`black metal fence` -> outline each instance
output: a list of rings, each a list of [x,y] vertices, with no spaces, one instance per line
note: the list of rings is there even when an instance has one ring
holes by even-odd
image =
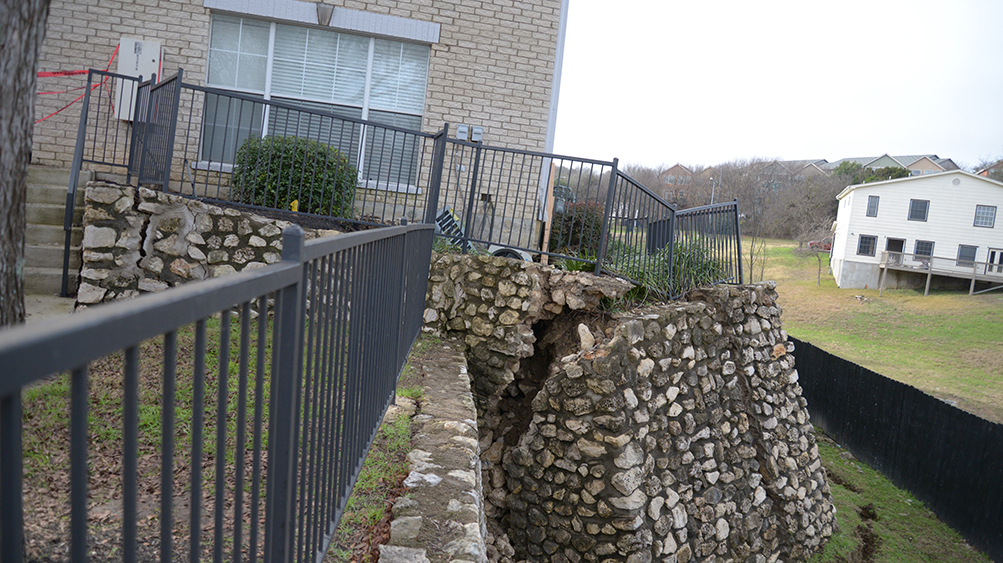
[[[971,543],[999,562],[1003,559],[1003,426],[974,416],[908,385],[895,381],[792,337],[794,343],[799,381],[809,405],[813,423],[859,458],[888,477],[895,484],[910,491]]]
[[[124,168],[128,171],[127,179],[131,180],[133,164],[141,152],[132,149],[137,146],[136,128],[131,131],[122,123],[131,118],[135,123],[140,113],[147,111],[149,87],[156,81],[155,75],[144,83],[141,77],[134,77],[92,69],[88,73],[73,159],[64,217],[64,256],[61,295],[68,296],[68,273],[75,201],[80,171],[84,164],[101,168],[113,169]],[[141,82],[146,88],[139,88]]]
[[[675,216],[674,242],[677,252],[673,262],[675,278],[680,288],[689,288],[716,283],[741,283],[743,279],[741,252],[740,219],[738,201],[734,201],[680,210]]]
[[[143,83],[138,90],[139,103],[137,104],[133,130],[135,136],[133,146],[140,149],[137,158],[130,158],[130,174],[136,173],[139,183],[159,185],[166,191],[169,187],[175,133],[179,108],[183,72],[180,68],[177,74],[159,83]]]
[[[184,195],[262,209],[293,211],[343,223],[379,226],[398,224],[403,220],[435,223],[438,234],[464,251],[563,262],[565,267],[617,274],[669,297],[681,295],[694,284],[742,282],[736,202],[687,212],[684,232],[676,234],[675,208],[643,185],[618,170],[618,161],[601,161],[499,147],[449,137],[448,123],[437,134],[421,133],[419,118],[403,115],[362,116],[359,109],[294,100],[272,99],[184,83],[180,72],[169,81],[139,89],[141,100],[133,128],[135,137],[128,162],[139,165],[140,182],[149,180]]]
[[[212,560],[316,561],[325,553],[366,454],[394,392],[396,381],[421,323],[433,234],[431,225],[409,225],[304,242],[299,226],[285,230],[281,264],[175,288],[35,325],[0,331],[0,560],[14,563],[22,560],[24,519],[41,517],[23,503],[23,394],[61,372],[70,372],[68,446],[70,561],[84,561],[111,546],[125,562],[136,561],[139,542],[156,544],[160,560]],[[119,541],[99,546],[90,541],[101,524],[87,519],[95,501],[89,481],[88,453],[98,447],[117,447],[122,471],[110,487],[123,502]],[[91,440],[98,422],[88,414],[104,396],[120,394],[120,438],[117,445]],[[159,533],[150,534],[138,517],[137,500],[152,493],[159,497]],[[140,487],[138,481],[152,478],[136,464],[153,457],[156,483]],[[101,358],[120,352],[125,359],[111,373]],[[91,388],[92,376],[111,377],[113,389]],[[141,401],[139,389],[152,380],[159,391]],[[153,339],[159,348],[153,357],[144,343]],[[63,471],[56,461],[46,471]],[[175,522],[189,522],[178,531]]]

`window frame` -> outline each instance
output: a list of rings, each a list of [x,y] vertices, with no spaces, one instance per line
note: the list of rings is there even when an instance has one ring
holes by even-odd
[[[958,253],[956,265],[960,267],[974,267],[978,254],[978,246],[959,244],[958,247]],[[967,256],[962,256],[963,249],[971,249],[972,253],[970,260]]]
[[[930,200],[914,199],[910,199],[908,214],[908,221],[918,221],[927,222],[929,213],[930,204]],[[922,216],[922,218],[914,217],[914,207],[917,203],[921,203],[925,204]]]
[[[243,27],[245,20],[267,25],[269,30],[264,89],[254,90],[211,82],[213,74],[210,64],[212,50],[207,48],[205,77],[206,85],[212,88],[262,97],[266,104],[258,132],[259,137],[267,136],[272,128],[270,110],[267,101],[280,100],[285,102],[326,105],[334,113],[342,113],[342,110],[361,113],[360,119],[374,121],[392,126],[399,126],[400,118],[417,123],[413,130],[420,130],[427,110],[429,75],[432,51],[431,44],[416,40],[409,40],[396,37],[384,37],[357,31],[348,31],[336,29],[319,29],[294,22],[276,21],[261,17],[215,12],[210,17],[210,44],[216,20],[235,22]],[[335,39],[343,35],[364,39],[368,46],[365,74],[362,80],[363,96],[360,104],[333,99],[319,99],[306,95],[293,96],[273,91],[277,77],[272,73],[276,60],[276,40],[280,26],[307,30],[308,34],[321,32],[335,34]],[[378,100],[374,91],[381,67],[378,60],[380,49],[378,43],[405,49],[410,45],[425,49],[425,61],[420,68],[424,70],[421,107],[418,111],[416,102],[410,107],[387,107]],[[368,145],[372,144],[373,134],[363,135],[359,142],[363,144],[353,151],[359,160],[352,164],[357,167],[361,181],[366,182],[369,168],[366,156]],[[206,141],[204,137],[200,143],[200,166],[210,161],[225,167],[232,167],[232,161],[225,160],[238,150],[236,146],[220,155],[211,155],[206,148]],[[212,121],[214,129],[227,130],[233,127],[228,123],[218,124]],[[382,114],[390,114],[390,121],[374,117]],[[203,131],[210,125],[204,122]]]
[[[987,228],[994,229],[997,207],[995,206],[976,204],[976,208],[973,223],[973,227]],[[991,212],[989,224],[979,224],[980,210],[991,210]]]
[[[921,240],[918,239],[914,241],[914,250],[913,254],[915,260],[919,256],[924,256],[932,258],[935,246],[935,241]],[[929,244],[929,254],[924,253],[920,252],[920,244]]]
[[[870,256],[872,257],[876,255],[877,241],[877,235],[859,235],[858,238],[857,255],[864,256]],[[870,251],[869,253],[862,251],[864,247],[863,243],[865,239],[870,239]]]
[[[867,217],[877,217],[879,208],[880,196],[876,195],[869,195],[867,203],[866,214]],[[872,201],[873,203],[873,214],[872,211]]]

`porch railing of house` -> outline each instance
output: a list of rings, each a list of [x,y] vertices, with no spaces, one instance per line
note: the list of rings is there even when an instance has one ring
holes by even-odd
[[[944,276],[970,280],[969,295],[1003,289],[1003,252],[999,255],[991,254],[999,261],[978,261],[960,256],[952,258],[923,254],[888,251],[882,251],[879,264],[881,273],[879,281],[879,295],[883,295],[888,270],[911,272],[926,276],[924,295],[928,295],[933,276]],[[988,288],[975,292],[976,282],[988,282]],[[974,251],[970,258],[974,258]]]
[[[44,518],[23,503],[23,391],[69,371],[68,446],[70,561],[86,561],[99,546],[87,543],[97,524],[87,518],[95,499],[89,496],[89,412],[102,396],[121,394],[120,440],[101,444],[102,450],[117,448],[122,509],[120,535],[123,561],[137,561],[137,542],[156,544],[162,561],[205,560],[321,561],[390,400],[407,355],[421,324],[433,233],[432,225],[414,224],[303,242],[303,231],[295,224],[284,231],[282,263],[193,284],[33,325],[0,331],[0,561],[15,563],[22,560],[25,518]],[[159,540],[139,536],[138,499],[159,494]],[[152,457],[160,469],[151,476],[136,463]],[[110,388],[88,388],[98,375],[114,382]],[[176,521],[189,523],[175,547]],[[63,471],[56,460],[45,471]],[[157,424],[150,423],[151,409],[156,412]]]
[[[147,113],[137,114],[132,152],[157,155],[152,162],[171,163],[159,184],[182,195],[264,210],[294,211],[339,223],[381,226],[399,223],[403,219],[437,224],[437,234],[463,251],[563,262],[565,266],[616,274],[670,297],[679,296],[695,284],[742,283],[737,202],[686,212],[687,221],[677,227],[677,210],[652,191],[618,169],[618,160],[604,161],[493,146],[450,136],[448,123],[436,135],[407,128],[408,116],[380,115],[382,122],[400,122],[401,127],[362,118],[357,109],[292,100],[272,99],[181,82],[181,73],[139,95]],[[165,106],[169,92],[175,92],[176,131],[172,150],[162,151],[164,135],[171,135],[166,123],[152,119],[172,114]],[[146,147],[147,139],[157,139],[156,151]],[[89,138],[82,124],[78,144]],[[155,91],[164,91],[159,105],[153,101]],[[149,165],[158,178],[163,164]],[[673,274],[674,264],[684,265],[678,276]]]

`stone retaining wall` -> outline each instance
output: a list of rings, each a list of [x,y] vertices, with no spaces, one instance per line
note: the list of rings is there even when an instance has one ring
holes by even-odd
[[[179,284],[261,267],[281,261],[282,231],[290,223],[265,218],[243,211],[206,204],[200,201],[148,189],[91,181],[86,187],[83,226],[81,282],[77,298],[78,305],[89,305],[106,301],[132,298],[143,292],[160,291]],[[333,234],[338,232],[304,229],[308,238]]]
[[[433,262],[426,312],[427,329],[463,338],[478,407],[482,478],[490,560],[671,562],[704,561],[803,561],[832,535],[835,512],[790,352],[794,349],[782,328],[774,283],[720,287],[691,293],[691,301],[664,305],[602,322],[581,313],[594,309],[601,296],[618,294],[605,280],[580,273],[568,274],[537,265],[483,257],[438,256]],[[576,348],[569,352],[553,342],[573,330]]]

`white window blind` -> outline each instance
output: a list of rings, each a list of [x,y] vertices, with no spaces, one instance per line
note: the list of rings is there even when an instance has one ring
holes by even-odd
[[[415,114],[419,114],[423,111],[429,51],[427,46],[410,44],[380,39],[375,40],[372,84],[369,104],[377,109]]]
[[[212,21],[207,83],[211,86],[261,93],[268,91],[272,95],[362,108],[365,115],[370,109],[421,116],[424,108],[430,46],[283,24],[275,24],[274,50],[269,54],[269,42],[272,25],[268,22],[224,15],[214,15]],[[266,86],[266,74],[270,58],[272,65],[271,83]],[[367,82],[369,86],[369,98],[365,98]]]
[[[425,102],[430,46],[313,28],[214,14],[212,20],[207,82],[211,86],[259,94],[298,106],[415,130],[420,130]],[[413,138],[377,127],[367,128],[348,122],[341,123],[278,107],[256,108],[254,115],[233,111],[235,104],[217,103],[218,109],[206,113],[202,146],[203,159],[232,162],[238,145],[251,135],[292,135],[314,139],[337,147],[358,167],[361,178],[383,185],[416,184],[418,148]]]
[[[264,92],[268,54],[270,23],[227,16],[214,16],[210,36],[208,84],[212,86],[256,92]]]
[[[271,90],[272,94],[349,105],[362,106],[364,102],[365,85],[368,61],[369,39],[365,37],[277,24]]]

